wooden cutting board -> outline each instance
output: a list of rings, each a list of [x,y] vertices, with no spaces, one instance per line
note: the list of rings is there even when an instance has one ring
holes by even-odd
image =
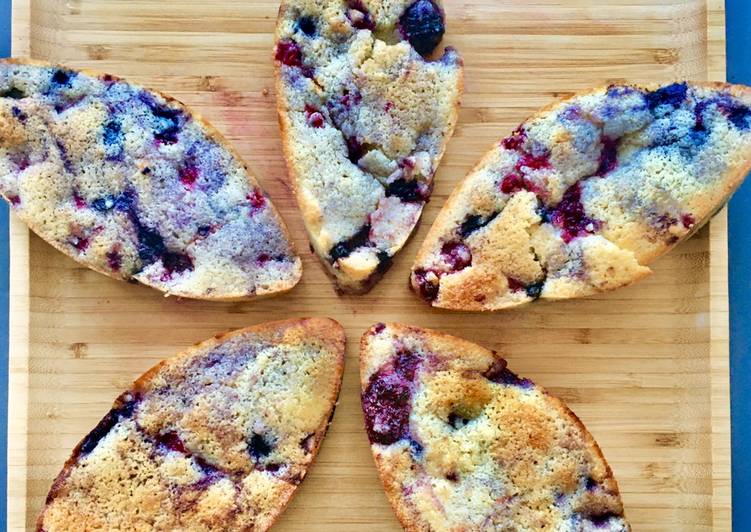
[[[112,280],[78,266],[12,220],[9,452],[9,525],[12,530],[32,526],[51,482],[75,443],[97,423],[117,394],[153,363],[219,331],[292,316],[330,316],[344,323],[349,339],[346,373],[339,408],[316,465],[278,525],[276,530],[399,530],[380,486],[362,426],[357,375],[357,347],[360,334],[374,322],[391,320],[440,329],[497,350],[509,359],[511,368],[545,386],[568,402],[600,443],[621,485],[625,505],[635,531],[730,530],[730,482],[726,243],[725,214],[655,265],[655,275],[636,286],[585,300],[536,305],[496,314],[459,314],[430,310],[406,290],[408,268],[431,222],[454,185],[490,146],[536,108],[573,91],[617,80],[724,79],[724,17],[722,0],[535,0],[445,0],[449,31],[445,42],[455,45],[465,57],[467,87],[458,127],[436,181],[436,190],[418,234],[396,259],[395,266],[367,297],[337,297],[309,249],[283,165],[274,106],[271,53],[277,1],[218,2],[207,0],[15,0],[14,5],[14,54],[111,72],[170,93],[196,107],[234,142],[286,218],[304,260],[304,281],[289,295],[258,302],[223,304],[165,299],[157,291]]]

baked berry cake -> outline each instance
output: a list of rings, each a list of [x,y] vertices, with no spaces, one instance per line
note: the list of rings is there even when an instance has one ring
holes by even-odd
[[[434,0],[284,0],[279,13],[274,54],[277,66],[277,98],[285,158],[313,249],[342,292],[363,293],[369,290],[389,267],[393,256],[402,248],[415,227],[432,190],[432,180],[457,120],[458,104],[462,86],[462,62],[456,51],[448,47],[440,59],[431,59],[444,33],[444,12]]]
[[[170,294],[203,299],[237,299],[289,290],[301,279],[301,262],[294,252],[285,224],[235,151],[213,127],[178,101],[111,76],[85,73],[58,66],[7,60],[0,62],[0,191],[18,216],[46,241],[82,264],[117,279],[135,280]]]
[[[470,342],[433,331],[393,324],[377,324],[362,337],[360,361],[363,411],[371,448],[387,495],[403,527],[409,531],[501,530],[506,531],[628,531],[617,483],[596,442],[576,416],[560,401],[529,381],[512,373],[498,354]]]
[[[341,325],[329,319],[298,319],[260,325],[217,336],[149,370],[115,401],[112,409],[78,445],[53,484],[36,528],[40,531],[101,530],[249,530],[266,531],[281,514],[315,458],[332,417],[342,378],[345,338]]]
[[[751,90],[743,86],[677,83],[657,88],[617,84],[583,93],[539,111],[491,150],[455,190],[432,227],[418,255],[411,274],[411,284],[416,293],[436,307],[467,310],[493,310],[520,305],[540,298],[559,299],[583,296],[628,285],[651,273],[647,265],[700,228],[726,201],[743,180],[751,164]]]

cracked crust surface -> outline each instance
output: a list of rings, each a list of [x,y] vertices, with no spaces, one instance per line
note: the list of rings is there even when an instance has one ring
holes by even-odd
[[[259,325],[215,337],[153,367],[120,396],[96,428],[78,444],[53,485],[38,521],[38,530],[49,532],[71,530],[267,530],[281,514],[315,457],[333,415],[341,383],[344,360],[345,333],[339,324],[329,319],[297,319]]]
[[[562,403],[528,380],[518,377],[506,368],[506,362],[494,352],[467,341],[434,331],[395,324],[377,324],[362,337],[360,363],[363,409],[373,454],[387,495],[404,529],[411,531],[499,530],[518,531],[554,530],[564,532],[629,531],[615,478],[594,439],[575,415]]]
[[[301,261],[294,251],[286,225],[237,154],[211,125],[174,99],[108,75],[77,71],[45,63],[5,60],[0,63],[0,190],[15,214],[43,239],[81,264],[119,280],[135,280],[170,294],[201,299],[240,299],[290,290],[301,278]]]
[[[406,40],[402,24],[403,14],[415,4],[440,12],[438,5],[427,0],[367,0],[363,1],[323,0],[287,0],[280,7],[276,33],[277,104],[287,167],[313,248],[341,292],[366,293],[390,265],[392,257],[403,247],[419,220],[423,208],[430,195],[434,175],[456,123],[462,84],[462,62],[455,50],[448,48],[439,60],[427,60]]]
[[[743,180],[751,165],[751,89],[738,85],[677,83],[661,87],[609,86],[582,93],[541,110],[491,150],[454,191],[437,218],[417,256],[410,279],[413,290],[436,307],[463,310],[496,310],[520,305],[539,299],[561,299],[584,296],[632,284],[650,273],[649,264],[695,232],[720,209]]]

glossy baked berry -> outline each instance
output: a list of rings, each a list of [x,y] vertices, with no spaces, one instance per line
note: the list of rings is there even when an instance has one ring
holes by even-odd
[[[417,0],[405,11],[400,20],[400,29],[404,36],[420,55],[429,55],[437,46],[443,37],[445,30],[443,15],[439,7],[432,0]]]

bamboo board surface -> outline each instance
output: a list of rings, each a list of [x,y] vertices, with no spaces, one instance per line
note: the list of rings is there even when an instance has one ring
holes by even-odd
[[[170,93],[198,109],[235,143],[285,218],[304,258],[304,281],[288,295],[258,302],[220,304],[164,298],[154,290],[113,281],[76,264],[11,220],[11,260],[9,458],[9,530],[32,527],[51,482],[76,442],[95,425],[114,399],[131,381],[159,360],[220,331],[291,316],[331,316],[344,324],[348,335],[347,365],[339,408],[318,460],[275,530],[400,530],[378,482],[362,424],[357,374],[357,347],[360,334],[375,321],[396,321],[439,329],[478,342],[503,354],[515,371],[534,380],[565,400],[597,438],[618,479],[633,530],[730,530],[730,463],[726,223],[723,212],[707,228],[654,265],[655,274],[636,286],[586,300],[539,304],[497,314],[456,314],[432,310],[415,299],[406,288],[407,271],[419,245],[451,189],[489,147],[536,108],[573,91],[616,80],[724,79],[724,13],[722,0],[535,0],[444,0],[448,18],[446,43],[455,45],[465,58],[467,85],[458,127],[436,179],[436,188],[418,234],[396,259],[394,267],[367,297],[337,297],[308,246],[283,165],[274,105],[271,53],[277,1],[216,2],[205,0],[14,0],[14,54],[107,71]]]

